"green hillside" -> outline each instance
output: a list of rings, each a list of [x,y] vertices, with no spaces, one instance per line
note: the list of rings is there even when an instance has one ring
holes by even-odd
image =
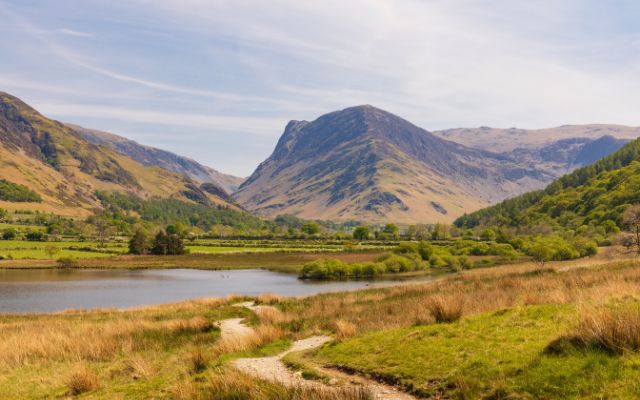
[[[495,225],[517,227],[547,224],[557,228],[565,228],[579,231],[599,227],[608,231],[617,230],[617,226],[621,226],[621,215],[630,204],[640,203],[640,140],[635,140],[609,156],[593,164],[579,169],[553,182],[543,190],[527,193],[459,218],[455,223],[458,227],[470,228]]]

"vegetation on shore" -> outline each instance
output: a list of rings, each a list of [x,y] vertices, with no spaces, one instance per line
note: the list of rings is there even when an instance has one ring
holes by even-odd
[[[202,300],[130,310],[70,311],[56,314],[0,316],[0,386],[8,397],[30,398],[79,394],[89,398],[167,398],[180,399],[215,398],[214,393],[235,393],[242,398],[299,398],[300,389],[255,380],[234,371],[226,364],[232,358],[275,354],[290,340],[328,332],[338,340],[315,354],[297,355],[298,368],[312,368],[316,363],[335,365],[352,372],[365,373],[420,395],[463,398],[492,397],[597,397],[606,393],[615,397],[632,397],[638,393],[632,377],[639,359],[635,327],[640,326],[640,306],[631,296],[639,291],[640,271],[632,260],[605,264],[605,255],[591,261],[551,262],[542,271],[536,263],[466,271],[428,283],[342,293],[324,294],[300,299],[263,296],[258,301],[275,307],[253,312],[230,305],[243,299]],[[229,317],[247,317],[257,333],[241,340],[221,340],[215,322]]]

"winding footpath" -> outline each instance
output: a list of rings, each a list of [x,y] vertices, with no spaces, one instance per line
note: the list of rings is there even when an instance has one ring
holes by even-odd
[[[311,350],[317,348],[332,340],[330,336],[313,336],[302,340],[295,341],[290,348],[275,356],[255,358],[244,358],[233,360],[232,365],[239,370],[252,376],[282,384],[286,386],[295,386],[329,388],[341,385],[364,387],[368,389],[376,400],[412,400],[417,398],[392,387],[362,376],[347,374],[332,368],[320,367],[314,369],[331,378],[329,385],[322,382],[304,379],[300,372],[294,372],[287,368],[282,360],[288,353]],[[243,324],[241,318],[222,320],[219,324],[221,329],[221,337],[231,338],[253,333],[253,329]],[[271,306],[254,305],[252,301],[235,304],[239,307],[244,307],[254,311]]]

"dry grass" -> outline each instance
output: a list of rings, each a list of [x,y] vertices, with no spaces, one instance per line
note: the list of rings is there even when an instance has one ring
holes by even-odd
[[[282,329],[272,325],[265,325],[263,324],[252,332],[244,335],[236,335],[223,338],[216,343],[215,348],[215,353],[219,355],[227,353],[243,352],[252,350],[262,345],[267,344],[284,337],[285,333]]]
[[[621,354],[627,351],[635,351],[640,350],[640,308],[627,306],[626,307],[618,306],[611,307],[601,306],[602,307],[593,308],[583,313],[582,319],[569,340],[582,346],[604,350],[611,353],[617,354]]]
[[[134,380],[142,379],[147,378],[153,375],[155,371],[151,363],[144,358],[140,356],[134,356],[125,362],[126,366],[126,370]]]
[[[77,367],[71,374],[68,379],[67,384],[69,391],[72,395],[78,395],[99,388],[100,384],[99,379],[95,372],[88,367],[84,365],[83,366]]]
[[[210,360],[210,355],[201,348],[197,347],[190,350],[188,354],[188,364],[190,372],[197,374],[204,371],[207,367]]]
[[[439,296],[432,296],[427,303],[427,308],[436,323],[447,323],[454,322],[460,319],[463,314],[464,304],[463,300],[459,297],[447,296],[449,297]]]
[[[356,335],[358,331],[356,326],[354,324],[347,321],[339,320],[334,321],[334,329],[336,336],[339,340],[343,340],[352,337]]]
[[[533,265],[523,265],[471,271],[423,284],[408,285],[372,290],[327,294],[301,299],[283,299],[278,306],[285,314],[272,319],[273,323],[301,336],[329,331],[340,336],[336,321],[344,321],[357,329],[356,333],[409,326],[418,322],[431,322],[425,315],[425,307],[429,308],[436,304],[448,314],[470,315],[522,305],[541,304],[560,304],[572,302],[592,302],[604,298],[617,298],[636,295],[640,290],[640,269],[637,262],[627,261],[593,266],[589,268],[576,268],[566,269],[565,263],[541,271]]]
[[[198,392],[196,384],[192,380],[185,378],[175,383],[172,387],[170,391],[171,395],[174,400],[190,400],[198,398]]]
[[[287,387],[254,379],[235,370],[220,370],[211,374],[208,380],[204,397],[211,400],[236,399],[269,400],[368,400],[373,398],[368,391],[357,387],[337,388],[330,388],[318,385],[309,385],[293,387]]]

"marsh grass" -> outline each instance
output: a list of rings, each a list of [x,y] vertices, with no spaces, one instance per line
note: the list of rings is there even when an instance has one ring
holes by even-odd
[[[433,322],[437,317],[445,320],[523,305],[552,304],[562,304],[576,302],[590,302],[605,298],[617,298],[636,295],[640,289],[640,270],[637,262],[627,261],[585,268],[574,268],[560,271],[566,264],[560,264],[542,273],[537,272],[534,265],[509,266],[483,270],[473,270],[424,284],[405,285],[378,289],[326,294],[300,299],[283,299],[277,305],[283,314],[271,319],[272,323],[300,336],[329,331],[336,335],[341,335],[337,321],[347,322],[355,328],[357,334],[378,330],[383,330]]]
[[[561,336],[549,344],[546,351],[553,354],[565,354],[575,349],[582,350],[591,349],[604,351],[611,354],[620,355],[626,352],[640,350],[640,308],[636,303],[625,305],[604,305],[589,307],[581,312],[581,317],[579,323],[569,334]]]
[[[446,297],[440,296],[434,296],[429,299],[426,306],[436,323],[450,323],[459,320],[463,314],[464,304],[463,298],[451,296]]]
[[[95,372],[85,365],[83,365],[75,368],[68,379],[67,384],[70,394],[77,395],[97,389],[100,385],[99,379]]]

